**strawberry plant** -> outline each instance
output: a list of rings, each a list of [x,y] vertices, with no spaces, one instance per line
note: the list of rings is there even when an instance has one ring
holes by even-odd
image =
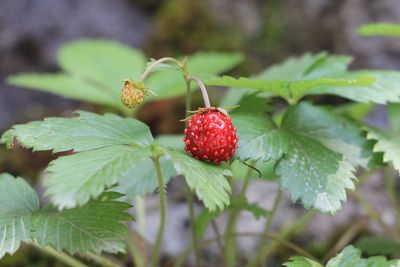
[[[43,175],[44,194],[50,202],[41,208],[37,194],[24,180],[4,173],[0,177],[0,256],[14,253],[23,241],[54,256],[70,266],[83,266],[94,263],[104,266],[121,266],[119,260],[101,253],[115,253],[129,251],[135,266],[170,266],[162,260],[163,239],[166,222],[168,182],[173,178],[184,177],[183,190],[186,195],[192,230],[192,245],[173,259],[173,266],[181,266],[193,251],[195,266],[203,266],[202,248],[214,242],[219,244],[223,266],[260,266],[280,246],[303,255],[292,258],[285,266],[323,266],[311,253],[289,241],[289,237],[295,229],[302,227],[319,212],[336,215],[351,190],[365,204],[354,186],[381,168],[400,171],[400,153],[398,136],[400,111],[397,105],[389,104],[390,131],[379,130],[366,123],[364,118],[375,104],[400,103],[400,72],[377,70],[349,70],[350,56],[331,55],[327,53],[309,54],[291,58],[251,77],[217,76],[240,63],[243,55],[236,53],[200,53],[176,59],[168,57],[150,61],[147,65],[141,52],[113,42],[96,40],[82,40],[65,45],[60,51],[59,62],[62,72],[54,74],[21,74],[10,77],[7,81],[13,85],[45,91],[107,107],[111,112],[100,115],[85,111],[77,111],[75,116],[64,118],[53,117],[14,126],[2,134],[0,142],[11,148],[17,144],[34,151],[61,152],[56,159],[50,162]],[[148,125],[134,118],[143,103],[186,95],[186,118],[181,118],[187,126],[182,136],[153,136]],[[134,219],[126,212],[132,205],[136,208],[134,225],[142,223],[145,216],[144,196],[157,192],[158,196],[160,221],[157,235],[148,254],[140,245],[146,234],[137,226],[133,235],[125,223]],[[245,261],[238,256],[237,239],[244,234],[236,231],[238,217],[241,211],[251,212],[256,218],[266,220],[261,233],[246,233],[260,238],[258,249]],[[270,230],[284,190],[288,192],[292,201],[300,203],[307,211],[292,224],[275,233]],[[382,257],[362,258],[358,249],[350,246],[328,261],[326,266],[349,266],[356,263],[360,266],[398,266],[400,262]],[[272,207],[268,211],[258,203],[251,203],[246,194],[250,183],[258,179],[279,184]],[[211,105],[206,86],[229,87],[220,105]],[[318,104],[317,96],[333,96],[348,100],[344,105],[337,107]],[[196,87],[200,89],[205,107],[192,108],[191,94]],[[214,227],[216,238],[204,241],[203,235],[209,223]],[[224,215],[229,218],[222,234],[215,219]],[[193,204],[195,198],[201,200],[205,208],[197,215]],[[387,226],[388,233],[399,235],[398,227]],[[278,107],[274,102],[286,103]]]

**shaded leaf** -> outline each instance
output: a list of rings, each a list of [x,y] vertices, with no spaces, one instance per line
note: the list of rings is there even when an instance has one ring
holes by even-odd
[[[82,151],[115,145],[134,145],[145,146],[150,144],[153,140],[148,126],[137,120],[129,118],[122,118],[111,114],[99,115],[92,113],[80,111],[78,117],[72,118],[47,118],[42,121],[37,121],[15,126],[4,133],[0,141],[10,146],[13,142],[14,136],[24,147],[31,148],[35,151],[48,150],[53,150],[53,152],[68,151],[66,150]]]
[[[364,252],[369,254],[370,255],[389,255],[398,253],[400,250],[400,243],[392,239],[383,237],[374,237],[370,236],[372,237],[364,237],[357,241],[355,245],[357,248]]]

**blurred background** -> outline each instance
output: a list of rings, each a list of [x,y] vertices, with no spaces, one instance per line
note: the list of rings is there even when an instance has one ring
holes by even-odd
[[[357,35],[356,30],[361,24],[381,21],[400,22],[400,1],[396,0],[263,0],[114,0],[0,0],[0,133],[15,123],[22,123],[50,116],[68,115],[75,109],[99,111],[97,106],[36,91],[27,90],[11,86],[6,83],[7,76],[23,72],[55,72],[59,70],[57,63],[57,50],[64,43],[81,38],[101,38],[119,41],[127,45],[142,49],[149,58],[190,54],[200,50],[242,51],[246,59],[230,73],[244,76],[254,74],[290,56],[311,52],[327,51],[333,53],[353,55],[355,59],[351,68],[400,69],[400,39],[388,38],[365,38]],[[355,218],[362,218],[362,211],[350,200],[334,219],[328,215],[318,215],[309,223],[308,230],[299,240],[310,240],[322,246],[329,246]],[[155,134],[167,134],[180,133],[183,125],[178,121],[183,117],[184,108],[182,98],[147,104],[138,113],[139,118],[149,124]],[[0,146],[0,172],[7,172],[35,180],[52,157],[50,153],[34,153],[21,149],[9,151]],[[181,221],[168,227],[166,238],[170,245],[165,252],[172,255],[186,246],[190,240],[186,210],[179,197],[174,198],[173,184],[170,196],[172,219]],[[7,257],[0,262],[0,266],[63,266],[26,248],[13,257]],[[384,192],[380,193],[383,186],[378,177],[365,183],[365,189],[387,223],[394,223]],[[250,191],[251,199],[262,201],[269,208],[276,184],[256,183]],[[286,205],[285,214],[277,215],[274,222],[278,227],[281,221],[291,221],[303,210],[286,201],[281,205]],[[385,111],[378,108],[370,115],[369,120],[381,127],[385,125]],[[245,213],[239,227],[261,229],[262,223],[247,220]],[[243,240],[244,253],[257,243],[252,240]],[[151,239],[157,225],[149,226],[149,239]],[[374,231],[374,224],[364,227],[363,231]],[[336,98],[320,100],[335,104]]]

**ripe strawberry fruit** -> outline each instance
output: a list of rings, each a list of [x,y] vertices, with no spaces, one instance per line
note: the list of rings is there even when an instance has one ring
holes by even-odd
[[[149,89],[145,88],[142,82],[134,82],[130,80],[125,80],[124,86],[121,91],[121,100],[124,105],[129,108],[132,108],[142,103],[146,94],[149,92]]]
[[[185,150],[195,158],[201,160],[210,161],[218,164],[222,161],[228,161],[234,154],[238,146],[238,138],[236,134],[236,130],[232,123],[231,118],[226,113],[219,109],[215,108],[204,108],[192,116],[190,118],[188,122],[187,127],[184,131],[185,136],[184,140],[185,146]]]

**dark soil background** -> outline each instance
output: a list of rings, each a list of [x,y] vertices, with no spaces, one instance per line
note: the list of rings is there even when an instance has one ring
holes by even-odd
[[[399,22],[400,14],[400,1],[396,0],[264,0],[171,0],[165,1],[152,0],[0,0],[0,133],[12,125],[52,115],[65,115],[76,109],[97,110],[98,107],[48,94],[9,86],[6,82],[7,76],[21,72],[57,72],[56,51],[62,43],[81,38],[103,38],[116,40],[144,50],[149,57],[171,56],[191,53],[200,50],[244,51],[246,61],[233,72],[244,75],[257,73],[268,66],[293,55],[299,55],[307,51],[318,52],[323,50],[334,53],[349,54],[355,57],[352,68],[400,69],[400,39],[388,38],[364,38],[356,35],[356,30],[361,24],[380,21]],[[318,215],[307,227],[308,231],[296,241],[330,245],[347,226],[363,216],[363,212],[350,200],[334,219],[328,215]],[[0,147],[0,172],[6,172],[36,179],[51,158],[50,153],[32,153],[21,149],[7,151]],[[180,201],[179,186],[175,191],[172,183],[169,204],[170,220],[178,223],[170,223],[166,233],[166,255],[173,255],[187,246],[190,239],[185,205]],[[181,128],[176,111],[172,106],[181,107],[183,103],[179,98],[164,103],[153,103],[143,108],[140,115],[157,133],[178,133]],[[384,220],[389,224],[394,224],[392,212],[388,206],[381,179],[378,175],[365,183],[365,189]],[[26,250],[0,262],[0,266],[60,266],[51,260],[38,257],[34,251]],[[276,189],[275,184],[254,183],[249,191],[249,199],[260,201],[264,207],[270,207]],[[274,228],[292,220],[304,210],[285,201],[280,213],[275,217]],[[259,221],[249,220],[250,215],[243,214],[238,229],[260,230],[263,223]],[[383,128],[385,124],[385,108],[378,107],[368,120]],[[257,244],[255,240],[243,238],[240,242],[244,254],[251,252]],[[153,223],[149,225],[149,240],[153,239],[157,224]],[[150,198],[147,204],[150,210],[157,211],[157,203]],[[320,101],[333,104],[342,101],[335,98],[327,98]],[[150,212],[148,220],[157,222],[157,212]],[[374,224],[368,224],[364,231],[374,231]]]

